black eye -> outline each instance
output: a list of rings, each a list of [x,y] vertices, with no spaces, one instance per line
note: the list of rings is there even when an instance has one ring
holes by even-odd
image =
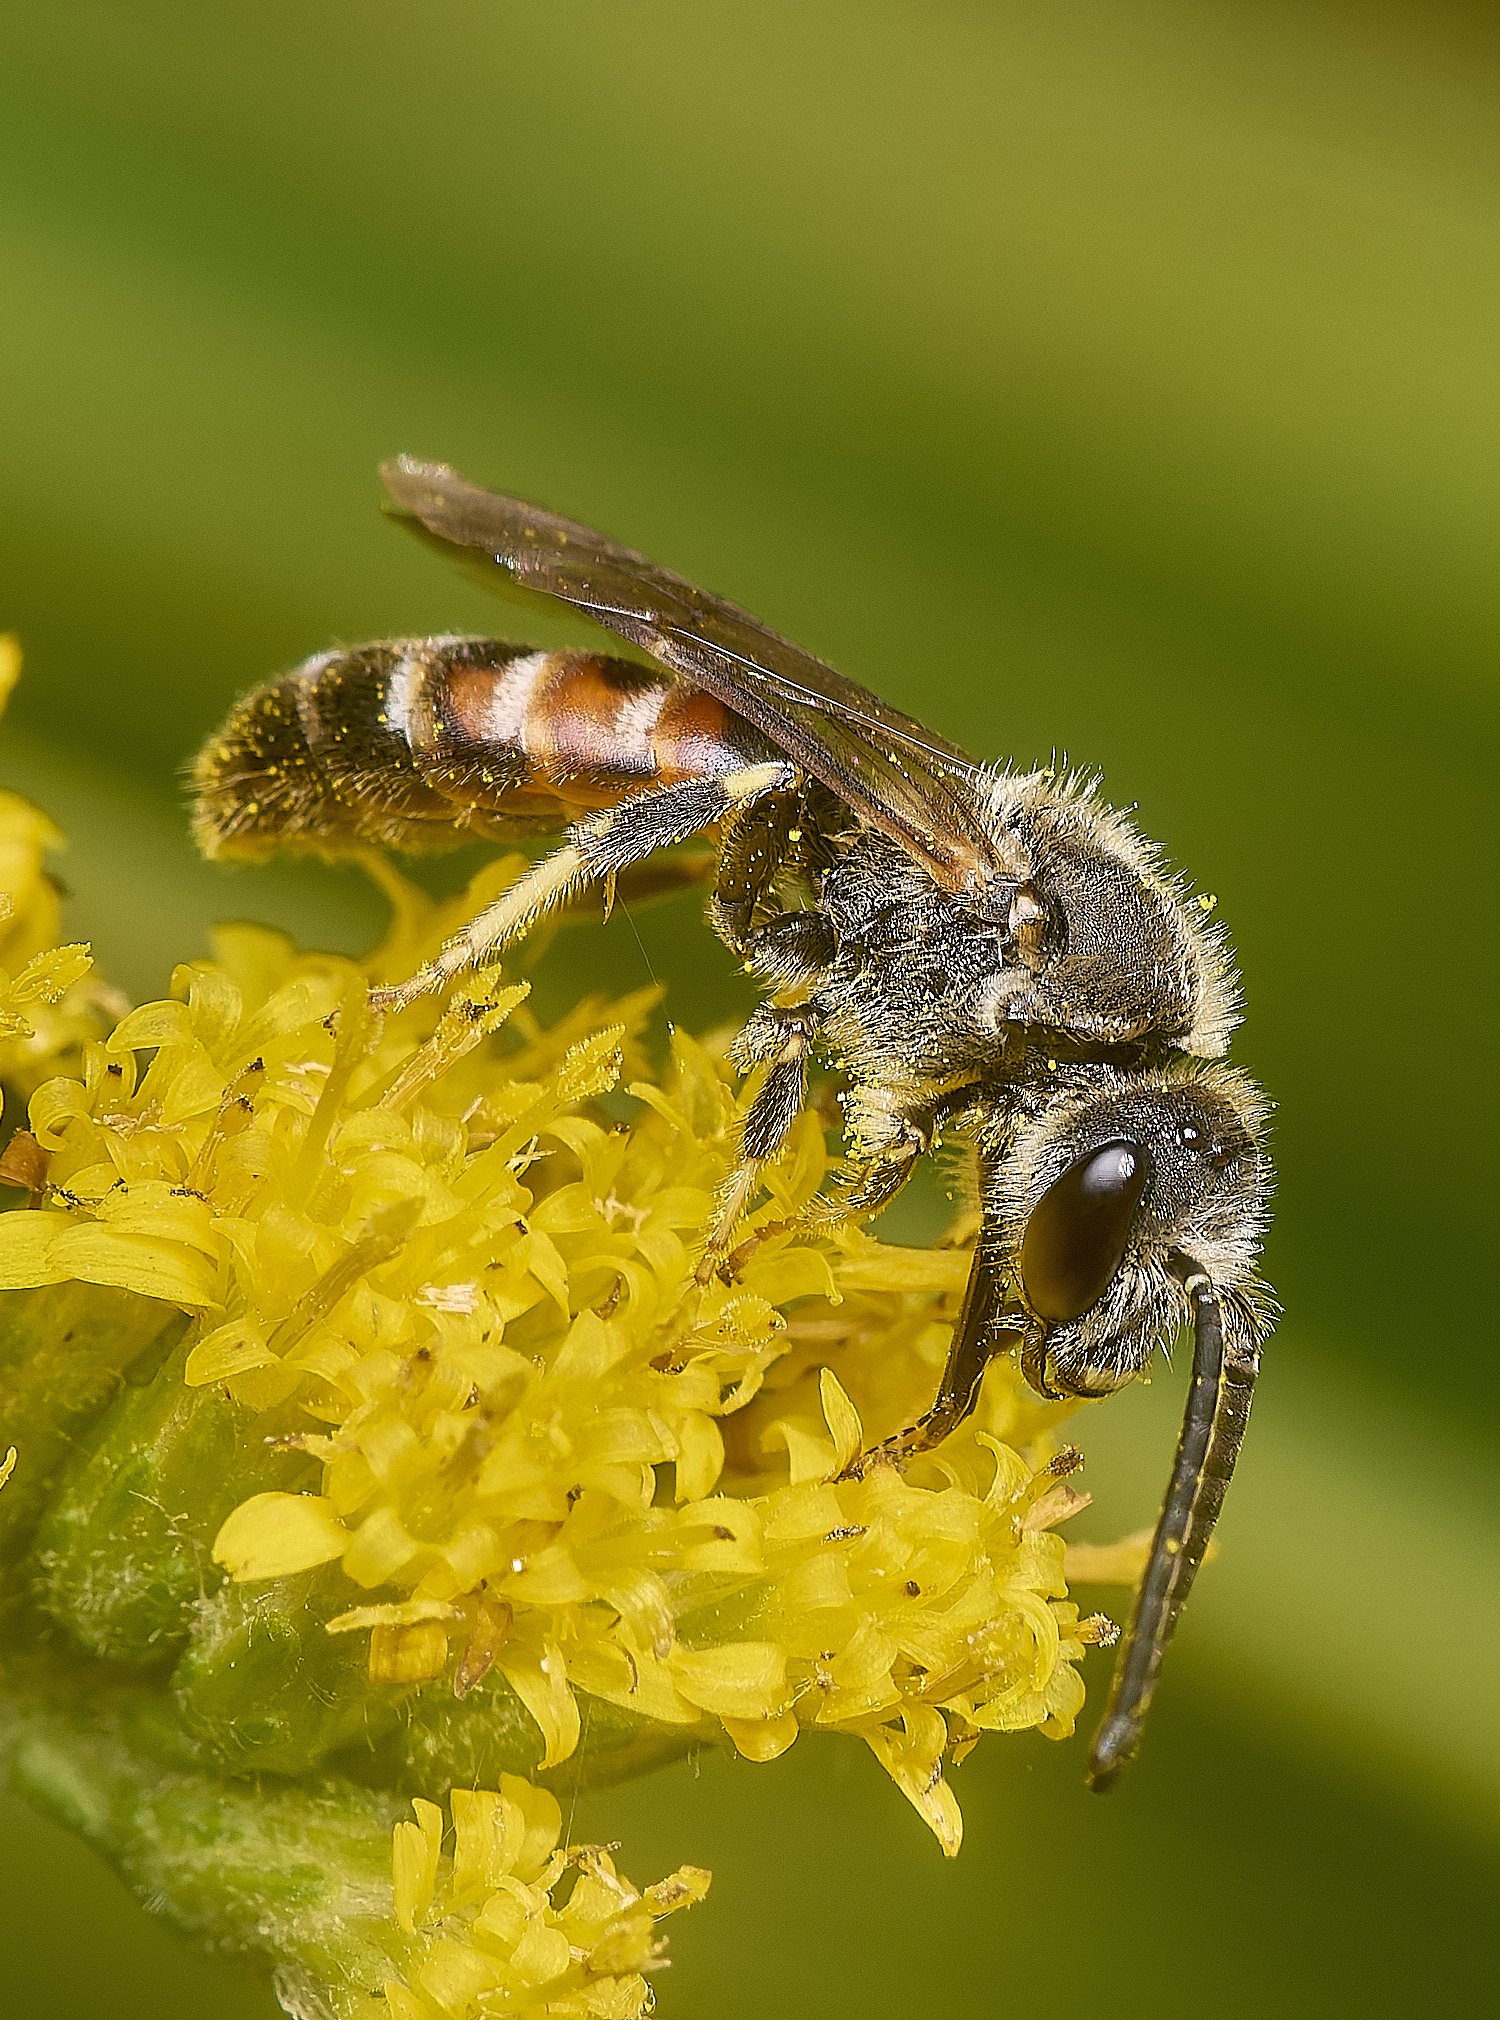
[[[1116,1141],[1080,1156],[1051,1186],[1033,1210],[1022,1244],[1020,1267],[1026,1300],[1037,1316],[1051,1323],[1069,1322],[1085,1313],[1105,1291],[1124,1254],[1132,1219],[1150,1171],[1145,1147],[1132,1141]]]

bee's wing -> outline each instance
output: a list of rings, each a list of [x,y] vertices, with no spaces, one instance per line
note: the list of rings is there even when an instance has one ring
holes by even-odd
[[[985,881],[996,866],[994,851],[977,816],[974,787],[977,768],[965,754],[740,610],[579,524],[470,483],[449,468],[403,457],[381,467],[391,498],[439,538],[460,547],[484,550],[520,586],[555,597],[637,646],[688,683],[705,689],[750,722],[866,821],[896,841],[946,889],[963,891]]]

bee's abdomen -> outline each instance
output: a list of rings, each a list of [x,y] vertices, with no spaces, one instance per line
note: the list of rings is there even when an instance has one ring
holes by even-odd
[[[706,774],[723,775],[769,755],[759,735],[711,696],[634,663],[577,651],[546,652],[483,639],[437,638],[397,641],[324,654],[243,699],[196,761],[196,836],[208,854],[262,855],[291,845],[331,850],[366,842],[412,850],[451,846],[471,833],[503,838],[559,828],[581,814],[658,785]]]
[[[406,656],[398,643],[323,654],[240,700],[217,735],[200,752],[194,770],[196,836],[207,854],[264,855],[284,845],[329,846],[365,841],[420,848],[429,829],[439,836],[454,820],[453,808],[427,781],[404,733],[390,721],[389,698]]]

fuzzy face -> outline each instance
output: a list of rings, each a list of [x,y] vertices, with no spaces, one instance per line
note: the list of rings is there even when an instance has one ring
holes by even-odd
[[[1111,1076],[1110,1083],[1054,1101],[1001,1145],[981,1135],[984,1206],[996,1253],[1027,1317],[1027,1372],[1051,1394],[1098,1395],[1117,1388],[1137,1374],[1188,1316],[1179,1257],[1207,1275],[1222,1299],[1227,1338],[1250,1347],[1266,1336],[1275,1316],[1274,1300],[1255,1274],[1273,1175],[1265,1148],[1266,1106],[1253,1084],[1231,1068],[1181,1064],[1145,1074]]]

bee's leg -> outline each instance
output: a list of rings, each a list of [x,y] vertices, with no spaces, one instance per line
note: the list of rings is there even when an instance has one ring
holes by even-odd
[[[746,1150],[759,1153],[739,1166],[726,1186],[699,1275],[706,1282],[753,1192],[760,1166],[776,1153],[805,1098],[806,1052],[822,1025],[817,997],[790,1009],[766,1006],[751,1019],[730,1054],[743,1069],[771,1060],[771,1070],[753,1102],[743,1130]],[[862,1136],[862,1152],[851,1180],[838,1191],[814,1199],[799,1217],[816,1223],[875,1215],[894,1199],[910,1177],[917,1158],[932,1147],[937,1125],[937,1111],[909,1112],[878,1098],[856,1122]],[[820,918],[816,913],[787,915],[766,930],[772,934],[794,920]],[[860,1088],[852,1092],[856,1110]]]
[[[720,821],[730,811],[787,786],[794,774],[790,763],[777,761],[742,769],[722,777],[700,777],[643,794],[571,827],[568,842],[532,869],[443,947],[437,958],[401,985],[370,992],[373,1006],[382,1010],[402,1010],[526,932],[542,914],[595,882],[606,881],[657,851]]]
[[[699,1274],[701,1281],[706,1281],[750,1198],[762,1163],[774,1155],[805,1099],[805,1052],[793,1057],[798,1034],[790,1033],[778,1053],[758,1049],[762,1020],[812,1017],[805,1044],[810,1045],[820,1025],[815,1003],[800,1005],[793,1011],[768,1008],[758,1013],[736,1044],[735,1058],[746,1065],[773,1058],[772,1071],[755,1098],[745,1124],[746,1145],[774,1138],[775,1148],[738,1167],[721,1197],[721,1205]],[[816,1223],[870,1217],[892,1201],[910,1177],[916,1158],[932,1146],[932,1119],[893,1114],[882,1148],[863,1158],[853,1180],[837,1192],[815,1198],[797,1218]]]
[[[932,1147],[934,1131],[929,1118],[898,1114],[882,1142],[859,1158],[842,1187],[825,1195],[817,1204],[817,1217],[822,1220],[864,1219],[879,1213],[896,1198],[911,1176],[918,1158]]]
[[[918,1104],[882,1085],[878,1079],[855,1077],[845,1097],[847,1137],[851,1145],[847,1172],[838,1185],[815,1204],[816,1217],[824,1221],[871,1217],[892,1202],[910,1178],[918,1158],[932,1148],[941,1122],[954,1103],[944,1096]]]
[[[529,972],[543,959],[559,931],[578,923],[598,923],[609,920],[617,903],[629,913],[712,881],[717,857],[711,847],[653,856],[600,884],[583,884],[554,905],[544,921],[534,924],[527,935],[525,949],[517,961],[518,972]]]
[[[812,987],[825,975],[837,956],[838,944],[834,927],[822,911],[810,909],[783,913],[746,934],[737,949],[746,955],[746,966],[776,991]]]
[[[1012,1344],[1028,1323],[1024,1310],[1007,1295],[1007,1281],[984,1228],[974,1250],[965,1295],[934,1404],[917,1422],[851,1461],[845,1477],[860,1477],[875,1465],[900,1465],[941,1442],[972,1410],[985,1369],[993,1356]]]
[[[716,859],[711,847],[654,859],[648,858],[620,874],[613,888],[613,901],[627,908],[641,907],[679,895],[689,888],[711,882],[715,872]],[[564,901],[555,909],[566,916],[599,919],[601,893],[587,887]]]
[[[772,792],[734,810],[721,824],[718,863],[708,917],[714,931],[734,953],[750,957],[749,965],[756,966],[751,946],[763,935],[766,914],[776,910],[775,885],[790,852],[801,797],[792,791]]]
[[[730,1053],[742,1071],[761,1064],[768,1069],[748,1108],[742,1128],[740,1159],[721,1193],[717,1213],[698,1272],[700,1282],[709,1280],[753,1194],[763,1165],[778,1155],[806,1097],[807,1056],[821,1022],[810,1004],[789,1007],[764,1005],[753,1014]]]
[[[804,835],[797,822],[807,819],[800,793],[773,792],[730,814],[721,825],[719,857],[707,916],[715,932],[769,990],[777,993],[810,991],[826,974],[838,955],[838,941],[832,921],[818,907],[781,911],[777,881]]]

